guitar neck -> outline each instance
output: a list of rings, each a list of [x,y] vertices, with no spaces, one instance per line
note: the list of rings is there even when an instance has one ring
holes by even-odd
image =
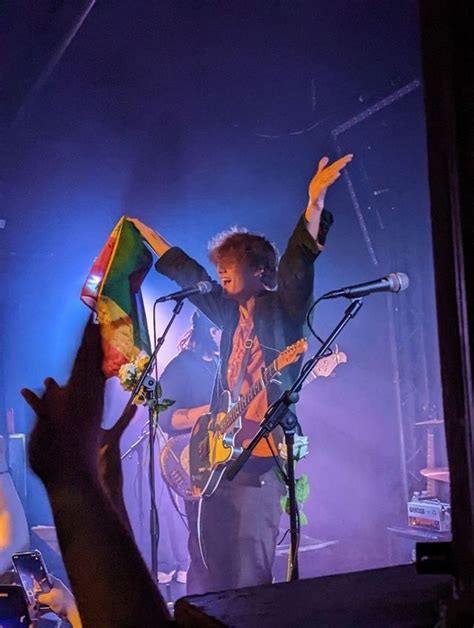
[[[278,371],[277,364],[277,360],[274,360],[263,372],[261,377],[254,383],[246,394],[241,397],[234,407],[230,410],[225,419],[221,424],[222,431],[225,431],[230,428],[245,411],[256,396],[267,387],[271,380],[276,374]]]
[[[319,377],[319,375],[312,370],[307,376],[303,382],[302,387],[303,388],[304,387]]]

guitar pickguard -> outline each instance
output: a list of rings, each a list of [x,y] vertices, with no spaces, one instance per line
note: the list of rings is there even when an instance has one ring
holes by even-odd
[[[226,413],[219,413],[208,431],[209,453],[209,461],[212,467],[213,466],[227,462],[233,457],[234,443],[235,434],[240,430],[242,422],[240,418],[236,421],[232,428],[222,435],[219,430],[219,419],[224,417]]]
[[[212,466],[223,463],[229,460],[232,453],[232,449],[228,445],[224,443],[224,440],[222,436],[209,430],[208,434],[209,444],[209,461]]]

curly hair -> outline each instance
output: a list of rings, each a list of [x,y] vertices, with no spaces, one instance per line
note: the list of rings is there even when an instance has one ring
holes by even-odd
[[[275,289],[277,282],[278,251],[275,245],[262,235],[250,233],[245,229],[233,226],[230,230],[219,233],[209,242],[208,248],[210,261],[216,265],[221,261],[231,259],[239,262],[245,260],[251,269],[260,269],[263,271],[262,278],[262,282],[267,289]]]

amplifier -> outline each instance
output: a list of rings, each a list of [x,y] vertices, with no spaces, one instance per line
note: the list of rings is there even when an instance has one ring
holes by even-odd
[[[439,499],[430,497],[425,498],[421,497],[415,493],[411,500],[407,504],[408,523],[411,528],[418,528],[429,529],[444,532],[450,532],[451,528],[451,509],[450,504],[442,502]]]

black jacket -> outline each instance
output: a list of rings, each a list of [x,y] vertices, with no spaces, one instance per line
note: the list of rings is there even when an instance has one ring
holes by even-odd
[[[319,250],[314,240],[308,231],[302,216],[289,240],[278,267],[278,285],[275,291],[264,291],[256,297],[254,316],[255,331],[263,351],[265,364],[270,364],[282,349],[306,335],[306,316],[313,299],[314,261],[319,254]],[[220,352],[220,375],[216,380],[212,400],[212,405],[214,410],[221,391],[227,387],[226,373],[233,335],[239,320],[239,308],[237,302],[225,297],[222,288],[218,282],[212,280],[204,268],[178,247],[173,247],[156,262],[157,271],[175,281],[183,288],[190,287],[200,281],[212,281],[213,289],[208,294],[190,297],[191,302],[223,331]],[[268,399],[271,404],[297,377],[301,365],[300,361],[284,369],[279,379],[281,386],[271,383],[268,389]],[[325,243],[327,233],[333,221],[332,213],[323,210],[318,240],[321,244]]]

